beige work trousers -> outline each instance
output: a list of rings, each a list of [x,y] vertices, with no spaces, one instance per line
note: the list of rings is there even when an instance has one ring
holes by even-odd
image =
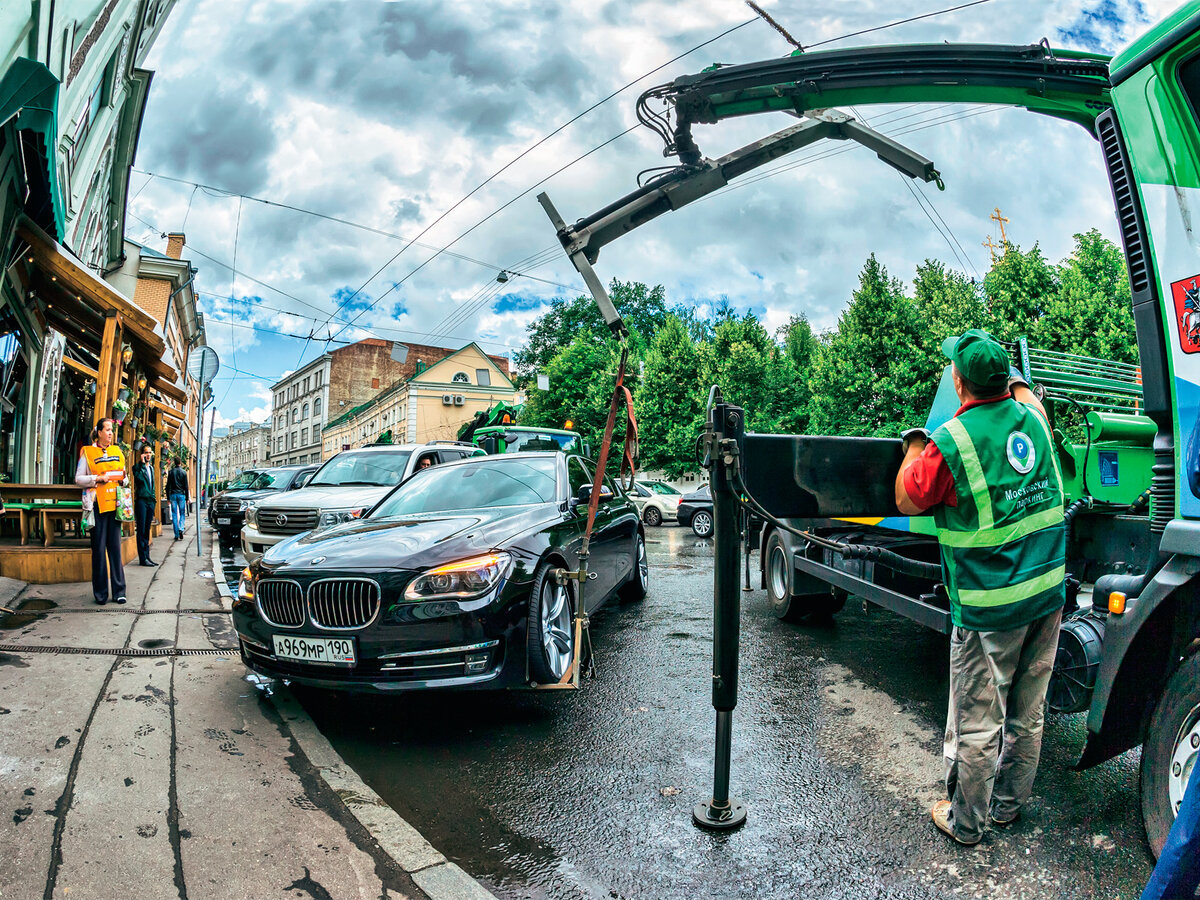
[[[1040,754],[1046,693],[1056,653],[1061,611],[1056,611],[1025,626],[1005,631],[985,632],[954,627],[951,635],[949,708],[944,745],[947,793],[951,802],[950,823],[956,837],[971,844],[981,837],[989,816],[1003,822],[1015,818],[1031,794]]]

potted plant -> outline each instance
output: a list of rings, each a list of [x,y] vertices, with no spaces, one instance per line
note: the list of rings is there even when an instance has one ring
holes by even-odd
[[[123,402],[127,403],[132,398],[132,391],[127,387],[121,387],[118,392],[118,399]]]
[[[113,403],[112,408],[114,421],[118,424],[122,424],[129,411],[129,406],[126,401],[118,397]]]

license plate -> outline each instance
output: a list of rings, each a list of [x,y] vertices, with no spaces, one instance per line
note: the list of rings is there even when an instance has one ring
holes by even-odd
[[[331,665],[354,665],[356,661],[355,645],[353,638],[315,638],[275,634],[273,638],[274,654],[279,658],[309,663]]]
[[[218,525],[226,525],[231,524],[231,519],[228,517],[218,517],[216,521]]]

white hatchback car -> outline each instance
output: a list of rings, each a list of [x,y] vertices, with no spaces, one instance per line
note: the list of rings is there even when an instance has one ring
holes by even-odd
[[[670,485],[659,481],[636,481],[628,496],[638,508],[643,522],[650,526],[657,526],[666,521],[676,521],[678,507],[683,494]]]
[[[255,562],[274,545],[301,532],[328,527],[360,517],[393,488],[419,468],[472,456],[483,455],[484,451],[473,445],[447,441],[435,441],[425,444],[372,445],[341,452],[324,463],[302,489],[278,495],[271,495],[246,510],[246,522],[240,534],[242,552],[248,563]]]

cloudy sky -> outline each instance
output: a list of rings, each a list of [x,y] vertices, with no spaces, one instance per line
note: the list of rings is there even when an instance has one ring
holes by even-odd
[[[638,171],[664,163],[659,137],[639,126],[555,175],[557,170],[635,125],[634,102],[644,89],[717,62],[739,63],[784,56],[791,48],[739,0],[597,0],[587,4],[552,0],[404,0],[395,3],[313,0],[180,0],[147,62],[155,72],[130,191],[128,237],[164,250],[163,232],[186,231],[209,337],[225,368],[217,379],[218,423],[268,418],[271,383],[336,342],[371,336],[456,347],[476,339],[488,352],[506,354],[521,345],[525,327],[554,297],[584,292],[531,189],[540,182],[569,222],[632,190]],[[1077,126],[1012,110],[942,106],[860,109],[869,121],[936,162],[947,190],[900,177],[864,150],[803,151],[762,180],[731,186],[604,249],[597,267],[601,277],[665,284],[669,301],[707,305],[722,297],[776,325],[802,312],[820,329],[834,326],[871,251],[904,281],[925,257],[937,257],[973,276],[986,270],[994,207],[1009,217],[1008,238],[1027,248],[1037,241],[1053,261],[1070,252],[1073,233],[1095,226],[1115,238],[1111,199],[1095,142]],[[1174,0],[992,0],[978,5],[830,45],[932,41],[1033,43],[1047,36],[1055,46],[1112,53],[1175,5]],[[806,45],[956,4],[949,0],[776,0],[760,4]],[[774,113],[696,130],[701,147],[711,158],[795,121]],[[562,130],[558,128],[603,97],[709,40]],[[936,231],[909,187],[933,204],[949,233]],[[537,141],[554,136],[463,201],[466,195]],[[501,268],[518,274],[498,284]]]

